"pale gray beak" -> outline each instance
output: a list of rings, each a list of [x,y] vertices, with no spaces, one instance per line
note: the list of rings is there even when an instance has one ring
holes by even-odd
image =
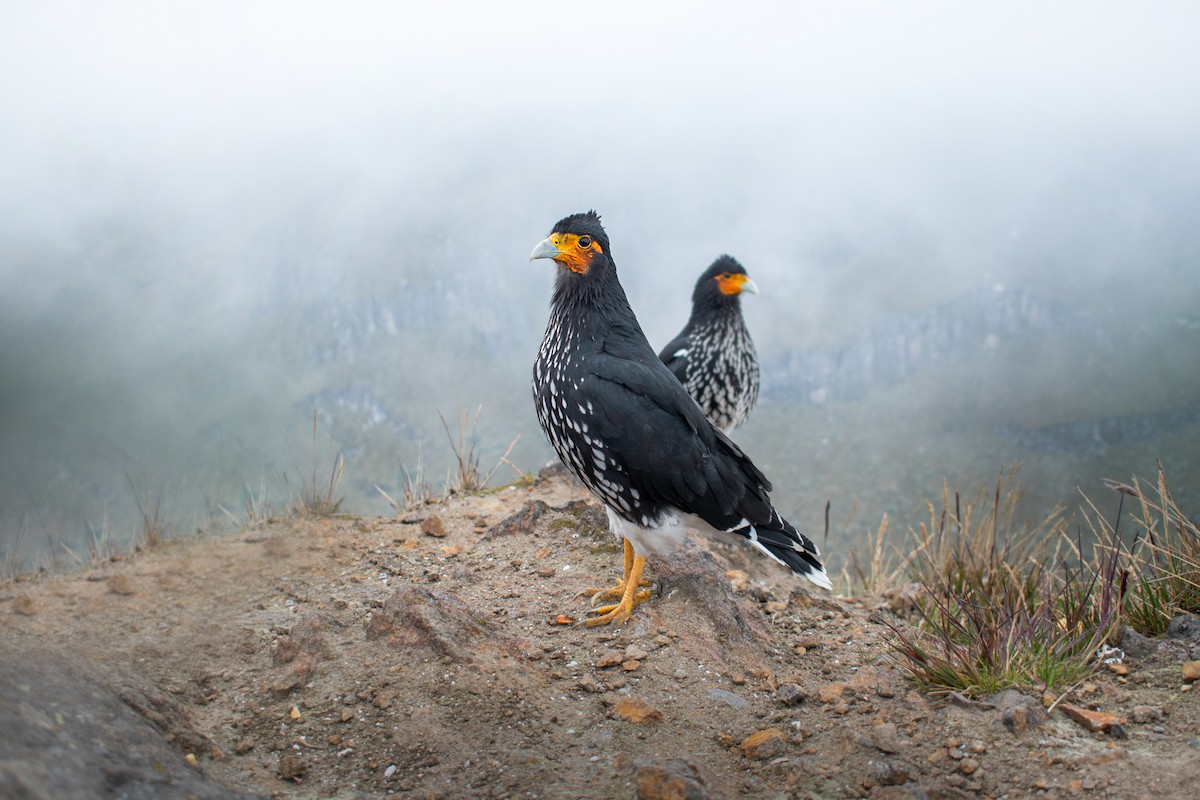
[[[753,280],[748,279],[741,285],[741,293],[745,293],[757,295],[759,294],[759,289]]]
[[[560,252],[557,246],[547,238],[537,244],[530,255],[530,261],[542,259],[550,259],[552,260],[558,256]]]

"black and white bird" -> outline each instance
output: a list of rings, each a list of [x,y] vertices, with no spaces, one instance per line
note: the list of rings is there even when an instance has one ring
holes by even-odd
[[[745,422],[757,399],[759,388],[759,369],[757,355],[748,329],[742,315],[740,298],[743,293],[758,294],[758,288],[738,261],[729,255],[722,255],[700,276],[693,291],[691,316],[683,329],[660,353],[660,358],[694,398],[710,421],[727,435]]]
[[[596,609],[588,625],[625,622],[637,604],[650,597],[642,577],[647,553],[668,556],[685,535],[687,525],[706,524],[716,530],[745,537],[763,553],[827,589],[831,587],[816,546],[781,517],[770,501],[771,484],[743,451],[714,426],[650,346],[628,302],[617,275],[610,242],[595,211],[564,217],[531,253],[530,260],[552,259],[557,265],[549,322],[534,365],[532,387],[540,426],[563,462],[604,505],[612,532],[624,541],[625,565],[623,580],[595,596],[617,601]]]

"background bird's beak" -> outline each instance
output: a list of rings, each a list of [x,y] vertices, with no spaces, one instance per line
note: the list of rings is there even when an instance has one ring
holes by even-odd
[[[560,254],[560,250],[550,239],[546,239],[537,244],[530,255],[530,261],[541,259],[556,259]]]
[[[746,279],[741,286],[741,292],[757,295],[759,294],[759,289],[752,279]]]

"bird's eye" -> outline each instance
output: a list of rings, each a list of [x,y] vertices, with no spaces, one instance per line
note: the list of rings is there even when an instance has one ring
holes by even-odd
[[[730,273],[722,273],[718,278],[719,280],[724,281],[729,280],[731,276]]]
[[[592,238],[586,235],[581,237],[578,241],[580,247],[587,248],[591,246],[592,242]]]

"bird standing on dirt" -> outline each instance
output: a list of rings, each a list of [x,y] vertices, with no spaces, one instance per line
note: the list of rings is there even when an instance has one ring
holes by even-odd
[[[700,406],[708,419],[726,435],[744,423],[756,401],[759,388],[759,367],[755,349],[741,312],[740,297],[742,293],[757,294],[758,289],[741,264],[731,256],[722,255],[699,277],[694,290],[691,316],[682,331],[660,352],[660,357]]]
[[[555,225],[549,237],[535,247],[529,259],[552,259],[557,266],[548,325],[534,365],[532,388],[540,426],[565,465],[604,503],[611,530],[624,541],[625,565],[623,580],[609,590],[593,590],[595,598],[617,601],[596,609],[588,625],[625,622],[635,606],[650,596],[642,577],[646,553],[666,554],[683,540],[686,524],[702,521],[716,530],[744,536],[763,553],[827,589],[831,587],[815,545],[779,515],[769,499],[770,482],[741,450],[714,426],[650,346],[628,302],[617,275],[609,240],[594,210],[566,217]]]

